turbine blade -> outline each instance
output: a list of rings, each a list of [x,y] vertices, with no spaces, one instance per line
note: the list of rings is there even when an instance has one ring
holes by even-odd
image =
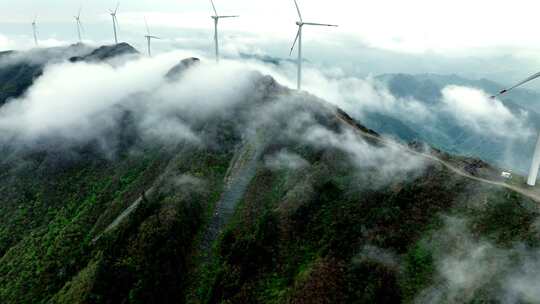
[[[515,85],[509,88],[504,90],[493,96],[491,96],[492,99],[502,95],[511,91],[527,83],[540,77],[540,72],[531,76]]]
[[[299,29],[296,36],[290,51],[290,56],[291,56],[294,50],[296,44],[300,35],[301,28],[299,26]]]
[[[213,0],[210,0],[214,11],[215,12],[215,16],[218,16],[218,14],[214,3]]]
[[[238,15],[227,15],[223,16],[216,16],[219,18],[237,18],[241,16]]]
[[[320,26],[333,27],[338,27],[338,25],[327,24],[315,23],[304,23],[304,25]]]
[[[150,37],[150,32],[148,24],[146,17],[144,17],[145,24],[148,36],[149,35]]]
[[[302,16],[301,13],[299,6],[297,2],[297,0],[294,0],[295,5],[299,16],[301,22],[303,22]]]
[[[78,12],[77,18],[80,18],[82,10],[82,5],[81,5]]]
[[[118,2],[115,10],[114,11],[115,15],[116,14],[119,8],[120,4],[120,2]]]

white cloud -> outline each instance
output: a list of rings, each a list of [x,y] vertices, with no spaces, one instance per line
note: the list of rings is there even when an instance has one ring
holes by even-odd
[[[467,220],[447,216],[444,228],[435,232],[430,239],[433,251],[436,270],[432,285],[421,292],[415,300],[415,303],[467,303],[482,296],[497,300],[501,303],[509,304],[526,303],[540,303],[540,293],[537,288],[540,281],[540,251],[520,243],[516,243],[509,247],[500,247],[487,240],[480,238],[469,230]],[[495,285],[496,289],[486,287]]]
[[[398,179],[403,179],[410,173],[417,173],[426,166],[426,161],[418,156],[405,152],[402,148],[395,146],[376,146],[367,142],[358,135],[351,131],[347,130],[340,134],[318,126],[315,126],[307,130],[303,136],[304,140],[316,146],[328,146],[339,149],[349,155],[355,166],[360,170],[372,170],[381,176],[381,181],[387,182]]]
[[[50,133],[63,133],[70,136],[77,136],[76,129],[85,130],[96,129],[103,126],[96,126],[94,118],[104,111],[117,104],[130,95],[139,92],[149,91],[157,87],[161,81],[160,76],[175,62],[169,59],[163,62],[159,61],[141,60],[133,62],[119,68],[115,68],[106,64],[65,63],[49,66],[45,71],[43,76],[36,81],[23,99],[13,101],[1,109],[0,129],[9,128],[21,132],[26,136],[39,136]],[[103,120],[102,123],[112,123]]]
[[[279,152],[269,156],[265,157],[265,165],[270,168],[275,170],[286,169],[290,169],[295,170],[303,168],[309,166],[309,162],[308,162],[299,155],[288,151],[284,149],[279,151]]]
[[[234,62],[224,61],[218,66],[209,60],[187,71],[179,81],[168,81],[163,76],[182,58],[191,57],[192,53],[174,52],[151,58],[141,57],[136,59],[116,60],[115,66],[106,63],[64,62],[50,64],[45,68],[43,76],[37,79],[24,96],[10,101],[0,109],[0,138],[9,141],[14,137],[26,142],[52,137],[75,143],[86,142],[93,139],[113,140],[111,132],[119,126],[126,111],[131,112],[140,136],[153,140],[177,142],[181,139],[196,143],[200,141],[199,134],[194,133],[192,129],[194,123],[208,119],[213,115],[224,115],[235,103],[243,101],[259,74],[253,72],[248,66]]]
[[[526,125],[527,117],[527,113],[513,113],[500,101],[496,99],[492,99],[484,92],[480,90],[472,88],[456,86],[448,86],[442,90],[444,107],[462,126],[470,128],[480,134],[506,138],[528,138],[533,133]]]
[[[308,69],[306,74],[306,88],[311,92],[335,104],[356,117],[361,119],[365,112],[375,112],[387,114],[400,117],[400,119],[418,122],[431,120],[433,113],[420,102],[410,98],[397,98],[389,92],[388,88],[369,76],[365,78],[349,77],[329,77],[314,69]],[[407,112],[407,116],[402,114]]]
[[[0,34],[0,50],[8,50],[13,48],[13,43],[7,36]]]

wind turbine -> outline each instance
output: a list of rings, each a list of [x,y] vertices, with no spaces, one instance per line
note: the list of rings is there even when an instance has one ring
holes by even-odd
[[[115,42],[115,44],[118,44],[117,27],[118,23],[117,18],[117,13],[120,3],[118,2],[116,7],[114,11],[110,10],[110,14],[112,18],[113,23],[113,27]]]
[[[76,22],[78,37],[79,43],[82,43],[82,36],[81,32],[82,28],[82,25],[80,17],[81,15],[82,7],[80,7],[77,16],[74,16]]]
[[[210,17],[215,20],[214,21],[215,31],[214,36],[215,46],[216,62],[219,62],[219,49],[218,30],[218,25],[219,19],[226,18],[236,18],[240,16],[236,15],[228,15],[220,16],[217,11],[215,6],[213,0],[210,0],[215,14],[215,15]]]
[[[539,136],[534,153],[532,162],[529,173],[527,184],[530,186],[535,186],[537,181],[538,174],[540,169],[540,134]],[[500,96],[505,94],[525,84],[540,77],[540,73],[537,73],[520,82],[512,87],[503,90],[497,94],[490,97],[493,99]]]
[[[36,15],[32,23],[33,35],[34,41],[36,48],[38,45],[37,28],[37,15]]]
[[[147,38],[148,52],[148,56],[150,57],[152,56],[151,49],[151,40],[154,39],[162,39],[156,36],[152,36],[150,33],[150,30],[146,19],[145,17],[145,22],[147,33],[147,35],[145,35],[146,40]]]
[[[297,86],[298,91],[301,89],[302,75],[302,31],[304,25],[314,26],[337,27],[337,25],[325,24],[318,23],[304,22],[303,21],[300,9],[298,4],[296,0],[294,0],[295,5],[298,13],[299,19],[296,23],[298,27],[298,31],[295,39],[292,46],[290,54],[291,56],[297,41],[298,43],[298,61],[297,63],[298,67]]]

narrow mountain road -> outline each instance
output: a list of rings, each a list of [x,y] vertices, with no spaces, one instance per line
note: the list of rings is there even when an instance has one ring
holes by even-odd
[[[114,221],[110,224],[97,236],[92,240],[93,243],[97,242],[103,235],[113,230],[120,224],[130,215],[137,209],[143,200],[143,196],[142,195],[137,199],[120,214],[116,217]],[[153,192],[153,188],[151,188],[151,189],[145,192],[145,195]]]
[[[336,113],[336,117],[354,130],[362,135],[362,136],[370,138],[388,146],[393,146],[406,151],[407,152],[425,159],[427,159],[442,165],[454,173],[460,176],[479,182],[499,187],[505,188],[520,194],[540,204],[540,195],[530,190],[507,184],[502,182],[490,180],[474,176],[461,169],[456,167],[449,163],[433,155],[420,152],[394,141],[383,138],[366,132],[350,122],[339,112]]]
[[[212,259],[212,247],[215,242],[224,228],[229,222],[233,216],[238,204],[244,196],[246,190],[256,173],[257,164],[263,151],[264,145],[256,140],[252,140],[254,141],[243,144],[240,152],[237,158],[232,161],[228,174],[224,191],[220,200],[217,204],[200,244],[199,250],[204,260],[208,262]]]
[[[106,233],[116,228],[119,224],[123,222],[125,218],[127,218],[132,212],[136,210],[143,200],[143,196],[141,195],[140,197],[121,213],[104,231],[104,233]],[[151,188],[151,189],[145,192],[144,195],[148,195],[152,194],[153,190],[153,188]]]

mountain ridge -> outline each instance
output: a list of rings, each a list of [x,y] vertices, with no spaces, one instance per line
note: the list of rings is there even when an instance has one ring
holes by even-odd
[[[519,242],[532,251],[540,247],[540,238],[535,228],[539,204],[525,195],[481,180],[501,180],[498,169],[475,159],[456,156],[416,143],[403,146],[383,137],[337,107],[306,92],[297,92],[280,85],[273,77],[250,71],[220,74],[191,58],[171,67],[161,75],[167,87],[152,90],[172,90],[172,104],[179,104],[193,88],[208,88],[197,93],[194,108],[172,107],[164,101],[166,95],[134,94],[125,102],[140,98],[153,107],[118,108],[119,147],[112,156],[104,153],[99,144],[91,141],[73,146],[55,144],[17,147],[1,146],[5,156],[0,164],[0,303],[412,303],[436,295],[451,303],[457,290],[463,294],[463,302],[498,300],[502,291],[513,295],[512,284],[505,284],[510,269],[499,269],[463,288],[438,266],[453,257],[440,254],[461,247],[438,240],[481,238],[499,253]],[[160,121],[184,122],[199,140],[184,139],[171,142],[141,136],[134,112],[164,107],[166,116],[158,116]],[[232,82],[230,74],[246,85],[233,88],[232,100],[211,99],[226,95]],[[225,107],[199,114],[207,99]],[[517,258],[507,264],[517,266],[527,254],[516,250]],[[226,91],[210,85],[217,77]],[[420,154],[431,155],[442,162],[425,159]],[[206,67],[219,77],[205,75]],[[509,186],[522,182],[517,175]],[[106,130],[105,138],[117,135]],[[218,229],[206,238],[213,225]],[[171,72],[180,78],[166,77]],[[469,228],[475,235],[464,234]],[[527,299],[527,293],[517,299]]]

